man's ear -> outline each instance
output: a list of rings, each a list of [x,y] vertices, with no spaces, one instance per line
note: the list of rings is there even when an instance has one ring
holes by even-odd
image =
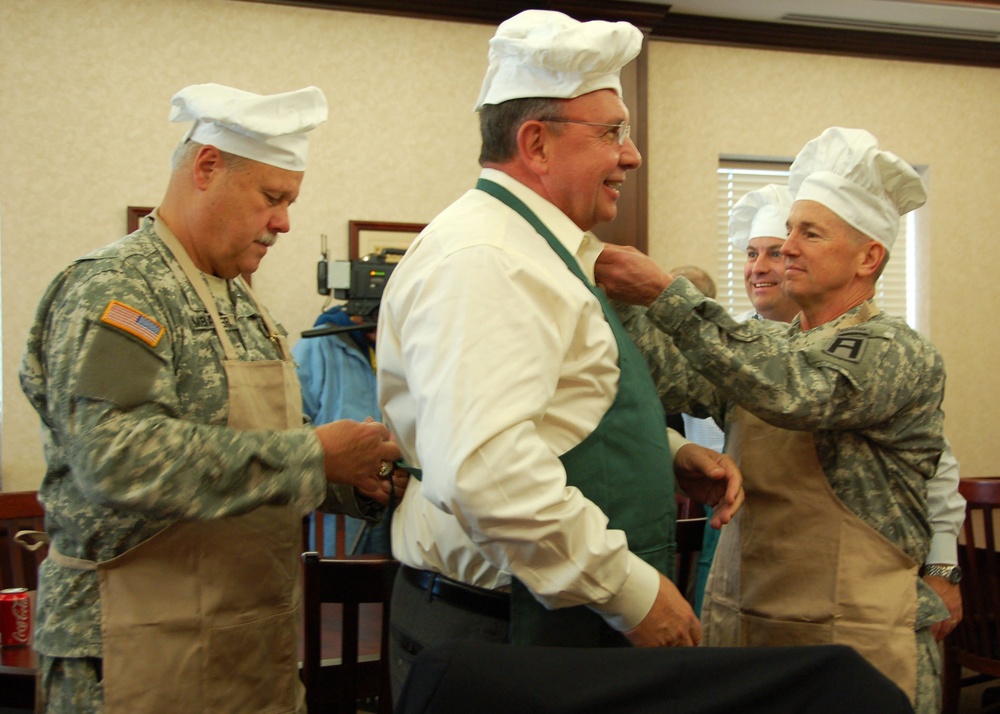
[[[550,134],[544,122],[536,120],[530,120],[523,123],[518,130],[517,139],[519,153],[526,166],[539,176],[547,174],[549,170],[549,144]]]
[[[199,190],[206,190],[210,184],[224,170],[224,161],[221,153],[216,147],[209,145],[203,145],[198,151],[192,163],[193,182]]]
[[[863,249],[863,257],[858,269],[858,274],[863,277],[867,277],[876,273],[887,258],[887,251],[885,246],[881,243],[872,239]]]

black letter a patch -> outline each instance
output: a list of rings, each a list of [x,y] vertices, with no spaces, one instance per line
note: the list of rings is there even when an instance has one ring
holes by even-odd
[[[856,363],[861,361],[868,339],[868,335],[861,333],[851,333],[841,332],[832,340],[830,344],[824,351],[828,354],[839,359]]]

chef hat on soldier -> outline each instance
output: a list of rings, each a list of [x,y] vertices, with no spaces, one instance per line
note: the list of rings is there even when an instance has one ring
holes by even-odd
[[[789,188],[795,200],[811,200],[820,203],[863,234],[883,244],[890,252],[898,233],[900,216],[923,205],[928,197],[923,183],[915,169],[895,154],[878,148],[877,139],[866,130],[831,127],[804,146],[790,168]]]
[[[307,162],[308,146],[307,133],[328,119],[328,107],[326,99],[319,87],[310,87],[282,94],[261,95],[217,84],[190,85],[176,93],[172,99],[169,120],[175,122],[194,121],[181,143],[192,141],[213,146],[226,152],[291,171],[304,171]]]
[[[501,23],[490,42],[489,65],[474,111],[479,111],[483,105],[500,103],[514,99],[539,97],[569,99],[601,89],[612,89],[620,96],[622,92],[620,74],[621,68],[640,53],[643,37],[641,32],[630,23],[600,21],[580,22],[560,12],[543,10],[526,10]]]
[[[748,249],[750,240],[760,237],[768,237],[784,239],[787,235],[786,223],[792,202],[791,195],[786,185],[769,184],[761,188],[748,192],[737,201],[730,214],[728,231],[730,241],[737,251],[744,252]]]

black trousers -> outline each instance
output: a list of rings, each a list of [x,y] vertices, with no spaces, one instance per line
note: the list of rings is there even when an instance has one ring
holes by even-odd
[[[432,646],[417,656],[395,710],[396,714],[454,714],[461,711],[482,714],[697,714],[794,712],[804,714],[913,714],[907,695],[848,646],[825,646],[757,648],[597,649],[530,647],[468,641],[454,641]]]

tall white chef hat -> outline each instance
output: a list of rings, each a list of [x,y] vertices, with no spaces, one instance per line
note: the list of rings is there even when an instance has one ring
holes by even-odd
[[[787,236],[786,223],[793,199],[786,185],[769,184],[761,188],[748,192],[737,201],[730,214],[728,231],[730,241],[738,251],[744,252],[748,249],[750,240],[760,237],[769,237],[783,239]]]
[[[223,151],[291,171],[304,171],[307,162],[308,146],[307,133],[328,119],[328,104],[320,88],[310,87],[282,94],[261,95],[217,84],[190,85],[176,93],[172,99],[169,119],[174,122],[195,121],[182,140],[211,145]]]
[[[913,167],[892,152],[879,150],[875,136],[865,130],[831,127],[804,146],[790,168],[789,188],[795,200],[811,200],[822,204],[860,232],[884,245],[890,252],[898,233],[900,216],[923,205],[927,198],[925,187],[919,175]]]
[[[501,23],[490,42],[489,65],[475,109],[479,111],[484,104],[497,104],[513,99],[537,97],[569,99],[601,89],[612,89],[621,96],[620,70],[640,53],[643,34],[630,23],[600,21],[580,22],[560,12],[543,10],[526,10]]]

